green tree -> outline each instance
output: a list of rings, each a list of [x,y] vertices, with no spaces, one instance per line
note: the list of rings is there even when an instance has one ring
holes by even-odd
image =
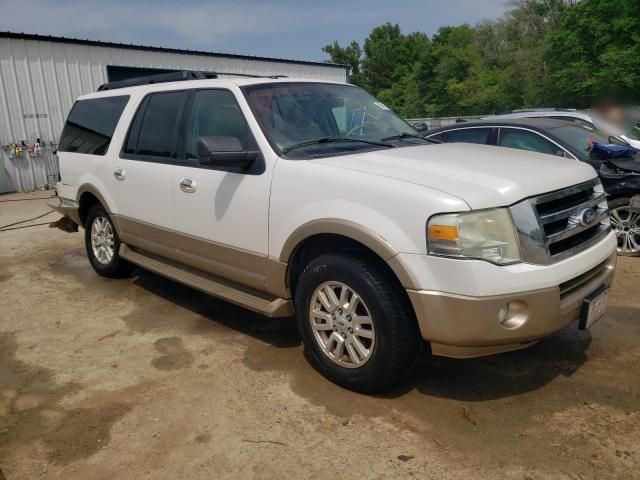
[[[549,34],[548,41],[549,48],[545,57],[550,69],[547,85],[552,101],[562,106],[587,107],[594,98],[605,95],[625,96],[636,102],[640,101],[640,2],[636,0],[585,0],[567,9],[559,20],[558,27]]]
[[[374,28],[361,46],[355,41],[343,48],[336,42],[323,48],[333,61],[352,65],[353,81],[367,89],[401,114],[407,116],[479,115],[517,108],[550,106],[585,107],[596,97],[604,95],[626,96],[636,102],[640,102],[640,0],[512,0],[510,10],[501,18],[476,25],[444,26],[431,38],[420,32],[403,35],[399,26],[388,23]]]
[[[416,32],[405,35],[399,33],[399,37],[392,36],[393,40],[384,46],[384,50],[392,52],[391,59],[393,66],[388,76],[380,75],[381,66],[385,63],[381,56],[376,56],[370,60],[368,56],[363,62],[363,69],[364,83],[369,89],[389,106],[404,116],[418,116],[422,114],[423,108],[420,95],[419,86],[415,72],[420,58],[430,49],[431,43],[428,37],[423,33]],[[366,40],[370,40],[369,47],[380,41],[380,35],[376,35],[372,35]],[[387,23],[386,28],[390,27]]]
[[[350,65],[350,78],[351,82],[359,86],[361,82],[360,66],[362,58],[362,49],[357,41],[352,41],[348,46],[344,47],[341,46],[338,41],[334,41],[334,42],[323,47],[322,50],[330,56],[329,62],[346,65]]]
[[[385,88],[390,88],[393,84],[393,74],[398,64],[398,60],[396,56],[396,50],[399,49],[402,42],[402,37],[399,26],[387,24],[374,28],[364,43],[363,49],[365,56],[362,63],[364,81],[364,85],[375,95]]]
[[[432,50],[423,56],[418,66],[417,78],[425,99],[425,113],[435,116],[450,115],[470,115],[488,113],[505,108],[504,96],[500,84],[500,72],[498,68],[487,64],[485,57],[476,39],[476,31],[467,24],[457,27],[443,27],[432,37]]]

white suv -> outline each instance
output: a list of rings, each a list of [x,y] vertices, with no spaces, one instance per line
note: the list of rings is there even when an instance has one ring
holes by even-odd
[[[80,97],[71,111],[59,143],[61,181],[57,187],[61,212],[85,228],[86,253],[97,274],[110,277],[128,276],[137,265],[270,317],[295,315],[309,359],[322,374],[349,389],[370,392],[386,388],[412,367],[425,340],[434,355],[465,358],[524,348],[579,319],[585,329],[603,313],[615,266],[616,241],[609,225],[606,200],[595,171],[589,165],[535,153],[463,144],[432,145],[381,103],[361,89],[347,84],[276,79],[204,79],[134,86],[106,85],[101,91]]]

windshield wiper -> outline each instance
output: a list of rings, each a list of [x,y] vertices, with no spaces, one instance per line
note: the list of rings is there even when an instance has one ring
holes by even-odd
[[[414,138],[426,141],[427,142],[432,142],[431,140],[419,135],[408,132],[403,132],[400,134],[394,135],[382,138],[381,141],[395,140],[398,139]]]
[[[287,153],[293,150],[304,147],[317,144],[337,142],[356,142],[379,146],[390,147],[396,147],[394,145],[387,143],[347,137],[328,136],[316,139],[298,143],[285,147],[281,149],[283,153]]]

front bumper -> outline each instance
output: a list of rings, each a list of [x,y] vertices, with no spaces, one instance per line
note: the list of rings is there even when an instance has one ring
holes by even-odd
[[[424,290],[407,290],[418,320],[423,338],[431,343],[432,352],[436,355],[460,358],[480,356],[523,348],[561,329],[579,318],[584,298],[601,286],[610,286],[614,276],[616,257],[615,253],[592,268],[556,286],[515,293],[479,297]]]

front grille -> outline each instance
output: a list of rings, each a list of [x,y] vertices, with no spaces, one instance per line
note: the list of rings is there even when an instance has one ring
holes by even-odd
[[[545,202],[536,204],[536,208],[540,216],[555,212],[556,211],[581,205],[583,203],[589,201],[592,192],[588,190],[581,190],[581,191],[569,194],[563,197],[555,198]]]
[[[610,229],[606,197],[598,178],[584,183],[528,199],[511,207],[512,214],[517,228],[523,253],[523,260],[530,263],[545,264],[554,263],[582,251],[602,238]],[[593,209],[596,217],[586,225],[580,222],[580,216],[588,209]]]

